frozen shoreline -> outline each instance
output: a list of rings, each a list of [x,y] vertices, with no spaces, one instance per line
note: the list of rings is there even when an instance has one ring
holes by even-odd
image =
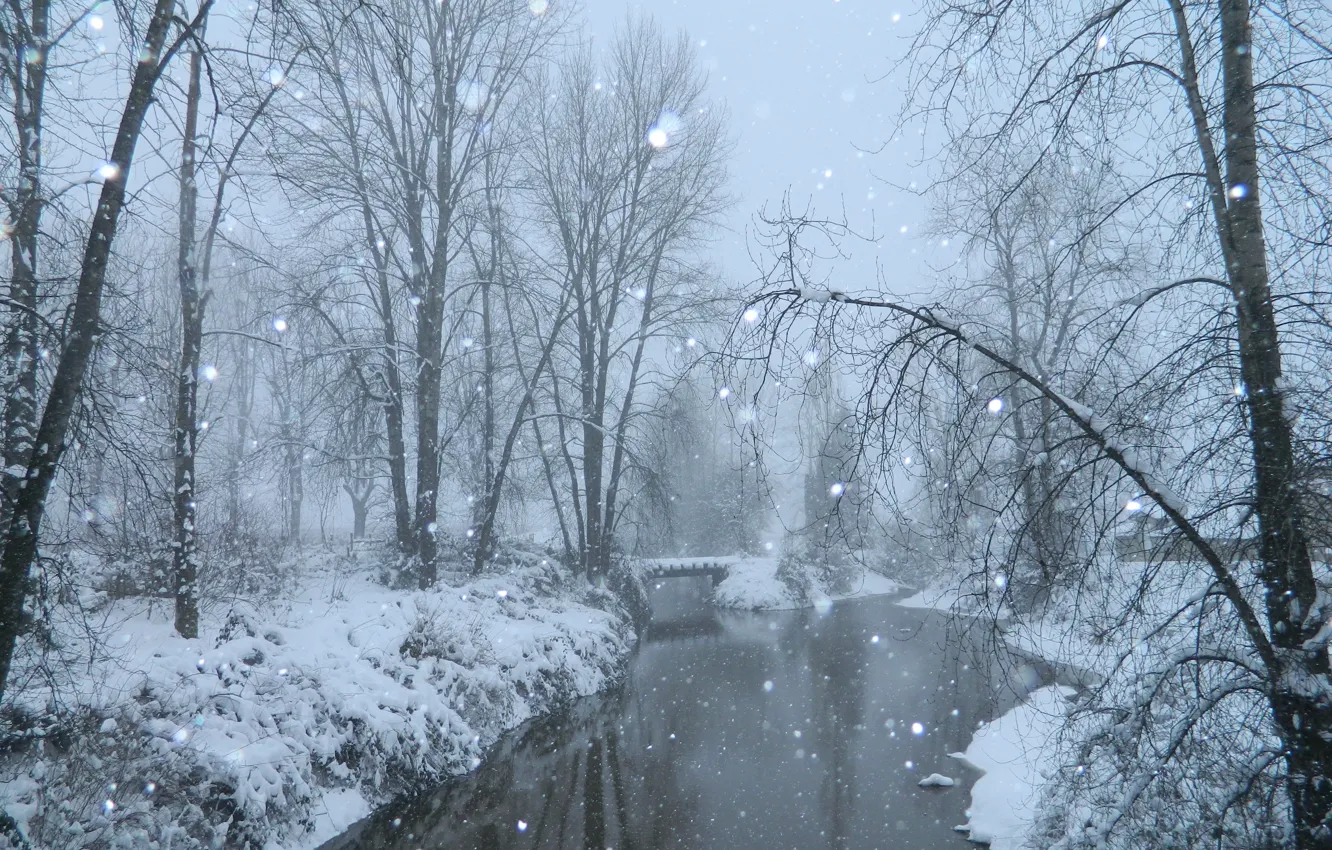
[[[997,850],[1018,850],[1026,845],[1036,820],[1043,784],[1058,761],[1058,736],[1063,726],[1069,700],[1076,692],[1073,688],[1053,685],[1036,689],[1014,707],[976,730],[965,752],[949,754],[980,774],[969,788],[970,803],[966,811],[968,822],[953,827],[970,841]],[[902,607],[966,615],[978,613],[956,589],[934,586],[897,601]],[[1053,665],[1058,661],[1007,634],[1004,641],[1016,651]]]
[[[981,773],[970,789],[971,802],[966,812],[969,822],[953,828],[967,835],[970,841],[988,845],[994,850],[1016,850],[1024,846],[1035,822],[1042,786],[1054,756],[1056,740],[1063,723],[1068,699],[1075,692],[1071,688],[1048,686],[1033,692],[1019,705],[977,730],[965,752],[950,754]]]

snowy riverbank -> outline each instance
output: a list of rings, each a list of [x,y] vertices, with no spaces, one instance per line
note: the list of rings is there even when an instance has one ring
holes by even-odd
[[[968,823],[954,828],[974,842],[987,844],[994,850],[1017,850],[1024,847],[1035,823],[1046,773],[1055,759],[1058,734],[1064,723],[1068,699],[1075,693],[1069,688],[1050,686],[1035,691],[1022,703],[978,730],[965,752],[951,755],[983,774],[974,783],[970,791],[971,803],[967,810]]]
[[[1034,831],[1048,777],[1060,762],[1060,733],[1065,727],[1070,701],[1077,692],[1072,688],[1055,685],[1035,689],[1021,703],[977,729],[965,752],[950,754],[980,774],[971,785],[966,823],[953,827],[976,844],[988,845],[993,850],[1017,850],[1028,845]],[[938,584],[897,601],[898,605],[908,608],[935,610],[953,615],[997,617],[994,609],[986,612],[978,595],[962,593],[956,588]],[[1059,653],[1050,646],[1042,647],[1046,652],[1038,652],[1030,643],[1006,634],[1005,639],[1017,652],[1057,665]]]
[[[498,735],[531,717],[608,686],[621,677],[634,640],[629,624],[610,595],[562,578],[553,567],[538,563],[421,593],[387,589],[363,575],[314,575],[296,598],[262,607],[241,606],[206,620],[199,640],[178,638],[160,601],[151,613],[141,599],[109,603],[99,617],[107,627],[109,648],[60,687],[62,729],[48,725],[50,692],[32,686],[17,697],[33,722],[29,736],[17,729],[17,751],[4,766],[0,803],[40,846],[251,847],[279,850],[314,847],[397,793],[475,768]]]
[[[811,589],[808,593],[797,594],[779,576],[779,561],[775,558],[750,558],[741,561],[730,568],[729,575],[714,588],[714,600],[719,607],[750,610],[779,610],[818,606],[835,600],[901,593],[903,588],[898,582],[867,569],[862,569],[845,584],[843,592],[822,589],[811,576],[808,582]]]
[[[984,627],[999,626],[1003,641],[1013,653],[1056,671],[1059,683],[1079,688],[1049,687],[1036,690],[1021,704],[977,731],[964,759],[985,773],[974,782],[965,830],[973,839],[1003,849],[1051,842],[1069,828],[1105,828],[1122,812],[1122,802],[1109,791],[1097,811],[1080,801],[1071,802],[1071,778],[1087,771],[1085,750],[1078,745],[1094,735],[1105,741],[1105,718],[1139,701],[1143,685],[1192,651],[1199,635],[1212,625],[1199,618],[1212,587],[1209,576],[1186,562],[1165,562],[1156,569],[1151,592],[1145,592],[1136,577],[1142,565],[1108,560],[1091,564],[1080,585],[1055,595],[1039,612],[1019,616],[1002,606],[1002,596],[960,592],[943,583],[899,601],[899,605],[985,619]],[[1237,702],[1229,721],[1246,733],[1213,737],[1227,742],[1215,751],[1242,760],[1277,745],[1263,730],[1250,724],[1252,705]],[[1196,808],[1180,825],[1203,822]],[[1223,648],[1232,637],[1222,631],[1212,639]],[[1202,735],[1198,746],[1205,746],[1209,736]]]

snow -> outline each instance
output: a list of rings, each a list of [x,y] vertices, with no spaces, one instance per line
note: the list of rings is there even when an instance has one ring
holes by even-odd
[[[776,558],[746,558],[731,565],[727,577],[714,587],[714,600],[719,607],[750,610],[783,610],[807,607],[823,608],[833,601],[900,593],[903,589],[901,584],[869,569],[860,569],[858,577],[852,580],[850,590],[839,592],[818,589],[806,600],[798,599],[777,575],[779,562]]]
[[[714,598],[719,607],[755,610],[777,610],[803,607],[794,601],[786,585],[776,577],[777,559],[744,559],[731,566],[727,577],[717,584],[714,590]]]
[[[1026,845],[1026,836],[1034,821],[1044,775],[1054,757],[1056,737],[1064,721],[1067,700],[1074,692],[1071,688],[1051,686],[1033,692],[1026,701],[978,731],[960,760],[984,773],[971,788],[971,804],[967,811],[968,823],[957,829],[967,832],[972,842],[989,844],[995,850],[1015,850]]]
[[[921,787],[932,788],[937,787],[941,788],[952,787],[955,785],[955,780],[950,777],[937,773],[932,773],[919,781],[917,784]]]
[[[133,789],[75,799],[74,828],[101,833],[108,844],[147,846],[152,839],[141,823],[188,820],[187,776],[200,770],[217,787],[225,787],[244,820],[224,831],[228,847],[259,839],[267,850],[293,850],[317,846],[402,790],[473,769],[499,735],[531,717],[614,684],[623,673],[633,642],[632,630],[609,595],[539,565],[413,594],[384,587],[361,575],[314,575],[295,598],[263,608],[246,607],[204,618],[202,640],[179,638],[160,604],[151,614],[142,601],[115,603],[119,621],[112,654],[79,671],[67,697],[96,720],[100,734],[81,744],[90,755],[119,759],[114,773],[149,778],[172,795],[144,793],[141,777]],[[44,760],[29,756],[7,770],[0,805],[25,826],[37,816],[42,794],[71,774],[58,754],[47,752]],[[14,693],[15,702],[41,717],[42,692]],[[192,816],[205,817],[196,799]]]
[[[899,606],[908,608],[947,611],[957,610],[961,601],[961,595],[956,588],[941,586],[932,586],[896,602]]]
[[[1103,429],[1097,427],[1098,419],[1093,409],[1085,405],[1059,393],[1055,393],[1059,400],[1071,410],[1073,414],[1094,430],[1099,432]]]
[[[370,815],[373,809],[364,796],[358,791],[351,789],[337,789],[323,792],[320,799],[320,804],[314,815],[314,824],[302,842],[307,847],[317,847],[345,831],[358,821]]]

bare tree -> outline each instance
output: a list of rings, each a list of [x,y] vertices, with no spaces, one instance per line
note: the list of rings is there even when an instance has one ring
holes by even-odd
[[[637,394],[648,343],[682,321],[700,299],[681,300],[686,287],[698,286],[699,277],[690,266],[690,253],[725,202],[721,192],[726,147],[719,108],[707,105],[692,49],[684,36],[667,41],[649,21],[630,22],[612,44],[608,67],[602,72],[586,48],[567,63],[534,103],[539,138],[529,157],[538,219],[557,258],[551,271],[557,286],[571,293],[573,315],[567,357],[561,357],[551,392],[578,530],[578,566],[590,579],[598,580],[609,568],[635,416],[640,404]],[[577,436],[577,460],[566,438],[565,421]]]
[[[27,588],[27,573],[35,558],[47,497],[58,467],[75,404],[98,333],[106,268],[126,196],[126,185],[145,116],[163,69],[198,27],[212,4],[205,0],[170,42],[175,4],[164,0],[156,4],[144,28],[142,43],[103,176],[103,182],[80,267],[79,279],[57,363],[33,440],[33,451],[21,477],[25,483],[0,517],[4,548],[0,565],[0,684],[6,679],[20,629]],[[31,55],[45,63],[47,44]],[[20,477],[7,469],[7,477]]]
[[[548,24],[523,5],[484,0],[442,4],[417,0],[399,0],[379,8],[351,6],[333,17],[320,10],[303,35],[317,59],[310,70],[318,76],[320,117],[339,127],[336,148],[324,139],[309,139],[318,156],[345,164],[345,171],[312,173],[305,184],[325,198],[336,197],[357,220],[364,249],[373,258],[372,301],[378,312],[387,357],[396,357],[403,342],[399,304],[405,302],[414,332],[410,371],[415,387],[415,498],[409,539],[403,540],[419,563],[422,588],[435,582],[441,461],[441,377],[451,329],[456,325],[448,307],[464,277],[454,265],[466,245],[466,201],[481,186],[487,134],[509,97],[557,29],[555,16]],[[397,407],[403,393],[396,362],[386,362],[386,401],[391,463],[407,452],[398,450],[398,429],[406,430],[406,414]],[[405,490],[406,468],[393,470],[395,504]],[[337,187],[312,179],[329,172],[339,177]],[[341,176],[352,172],[349,194]],[[401,538],[403,510],[396,510]],[[404,295],[395,298],[393,278]]]
[[[919,114],[939,117],[948,155],[945,182],[1008,174],[998,195],[1015,211],[1046,169],[1113,150],[1101,189],[1107,202],[1069,246],[1094,246],[1097,237],[1159,247],[1151,283],[1105,308],[1110,318],[1091,338],[1084,374],[1063,374],[1032,346],[1012,346],[1013,334],[942,307],[840,282],[822,288],[796,268],[781,267],[769,279],[769,331],[820,333],[853,356],[866,384],[859,408],[864,463],[878,468],[883,492],[892,494],[909,441],[919,439],[946,386],[963,414],[948,477],[938,483],[958,506],[979,500],[992,516],[976,556],[983,570],[975,591],[995,606],[1011,598],[1006,576],[1034,529],[1020,488],[988,471],[1006,444],[1009,389],[1053,412],[1063,435],[1053,490],[1037,500],[1063,509],[1084,549],[1064,613],[1092,640],[1128,647],[1110,661],[1080,711],[1060,805],[1042,827],[1050,846],[1138,846],[1164,828],[1159,813],[1168,801],[1171,832],[1185,845],[1249,846],[1275,837],[1301,849],[1332,843],[1332,679],[1329,675],[1327,594],[1320,587],[1310,526],[1309,458],[1325,453],[1329,407],[1319,394],[1328,364],[1327,293],[1298,276],[1325,263],[1327,240],[1316,226],[1328,199],[1327,171],[1317,160],[1331,139],[1319,88],[1332,59],[1320,34],[1332,23],[1325,10],[1262,13],[1241,0],[1218,3],[1098,4],[1077,9],[1037,2],[932,5],[912,63]],[[1107,552],[1119,516],[1152,505],[1174,531],[1175,549],[1136,565]],[[1134,652],[1146,635],[1155,649],[1145,662]],[[1095,328],[1099,316],[1072,317],[1075,328]],[[1115,602],[1111,609],[1087,607],[1092,597]],[[784,224],[793,235],[809,225],[797,219]]]
[[[1076,388],[1077,398],[1089,390],[1080,383],[1107,330],[1108,307],[1132,292],[1134,268],[1143,265],[1111,230],[1099,227],[1114,200],[1105,199],[1103,187],[1112,177],[1104,162],[1085,156],[1070,159],[1053,151],[1025,171],[1028,177],[1012,192],[1004,182],[1006,174],[970,174],[945,183],[932,230],[940,238],[960,238],[962,253],[951,269],[957,278],[948,297],[952,314],[987,329],[988,338],[1003,339],[1003,353],[1014,361],[1027,363],[1049,383]],[[1050,592],[1069,563],[1081,557],[1075,540],[1062,525],[1062,512],[1054,495],[1060,460],[1058,448],[1069,432],[1047,400],[1019,384],[1004,381],[990,387],[999,406],[1012,450],[1005,466],[1019,493],[1025,513],[1025,567],[1011,575],[1014,596],[1034,597]],[[1021,153],[1005,158],[1006,162],[1021,161]],[[955,421],[943,427],[966,427]],[[964,420],[972,414],[963,407]]]
[[[211,159],[224,148],[217,138],[219,128],[216,116],[204,150],[199,150],[198,139],[204,49],[201,36],[191,56],[186,93],[180,173],[179,234],[177,263],[182,321],[174,419],[173,568],[176,602],[176,630],[184,637],[198,637],[198,546],[196,476],[196,455],[199,436],[198,390],[201,377],[206,305],[210,298],[214,253],[228,198],[227,194],[243,151],[263,113],[277,93],[277,84],[259,95],[219,164],[211,211],[200,244],[196,233],[199,195],[198,174],[204,159]],[[217,112],[242,110],[242,99],[250,93],[241,89],[235,102],[224,107],[218,103]]]
[[[525,277],[539,278],[538,267],[527,258],[520,262],[516,246],[520,243],[507,221],[505,198],[510,179],[505,176],[514,166],[512,153],[493,150],[486,166],[483,213],[485,224],[472,230],[472,254],[478,280],[480,307],[482,366],[481,370],[480,485],[473,525],[474,541],[473,570],[478,573],[494,555],[498,520],[505,484],[522,434],[535,404],[536,394],[551,364],[563,328],[570,317],[570,292],[561,290],[555,305],[523,285]],[[498,363],[505,353],[499,337],[507,329],[517,380],[513,387],[520,392],[501,439],[497,392]],[[527,324],[528,350],[524,350],[519,329]],[[497,328],[501,306],[507,328]],[[541,324],[543,309],[550,311],[544,331]],[[523,368],[523,361],[536,357],[530,368]],[[513,141],[524,140],[515,133]]]
[[[48,62],[53,44],[50,40],[50,2],[36,0],[27,11],[20,6],[8,7],[0,18],[0,79],[9,91],[15,135],[13,148],[17,160],[11,190],[1,192],[8,212],[3,228],[10,243],[10,273],[5,361],[7,398],[4,413],[4,462],[6,470],[27,467],[37,423],[39,350],[42,330],[42,316],[38,309],[38,279],[39,239],[45,203],[42,160],[44,107]],[[6,506],[14,503],[22,477],[6,473],[4,492]]]
[[[202,51],[196,48],[190,57],[181,152],[178,255],[177,264],[182,322],[174,424],[173,559],[176,631],[185,638],[198,637],[198,615],[195,471],[194,461],[197,445],[197,397],[205,299],[200,293],[196,273],[197,144],[199,107],[201,98]]]

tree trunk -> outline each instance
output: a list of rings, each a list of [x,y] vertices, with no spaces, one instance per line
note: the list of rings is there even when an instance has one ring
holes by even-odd
[[[287,520],[286,539],[289,544],[299,546],[301,542],[304,487],[303,476],[303,447],[297,440],[295,434],[289,434],[286,449],[286,482]]]
[[[195,457],[197,441],[197,398],[204,305],[197,282],[195,224],[197,206],[197,185],[196,142],[202,63],[201,51],[191,53],[181,162],[178,261],[178,276],[182,323],[181,351],[178,368],[174,424],[173,567],[176,631],[184,638],[198,638],[197,548],[195,476]]]
[[[582,565],[588,580],[594,583],[604,575],[605,554],[602,550],[604,539],[602,531],[603,513],[603,497],[604,434],[598,410],[590,405],[582,407],[583,421],[583,467],[585,504],[584,508],[585,524]]]
[[[254,381],[251,342],[244,340],[238,347],[232,362],[232,385],[236,399],[234,440],[228,465],[227,485],[228,495],[227,543],[234,548],[238,542],[242,524],[242,508],[241,485],[246,455],[246,444],[249,438],[249,429],[254,400]]]
[[[88,363],[100,331],[100,309],[107,264],[125,199],[125,186],[146,112],[151,102],[154,87],[162,71],[162,52],[175,4],[170,0],[158,0],[146,29],[141,61],[136,64],[110,157],[115,173],[104,181],[85,248],[66,339],[34,442],[34,449],[25,474],[26,486],[20,488],[16,499],[5,506],[4,547],[0,560],[0,700],[3,695],[22,621],[30,568],[36,556],[45,503],[63,450],[69,423]],[[205,0],[199,15],[205,14],[212,0]]]
[[[578,551],[569,532],[569,523],[565,515],[564,502],[560,496],[553,466],[537,420],[533,418],[532,422],[533,432],[538,448],[544,474],[560,530],[565,562],[569,564],[575,564]]]
[[[366,534],[367,519],[368,507],[366,501],[359,501],[354,499],[352,504],[353,508],[353,537],[359,540],[365,538]]]
[[[482,497],[473,516],[473,526],[477,544],[474,568],[478,572],[489,559],[493,536],[495,516],[491,509],[492,503],[497,512],[501,485],[497,479],[495,451],[496,429],[493,335],[491,309],[491,280],[481,280],[482,353],[483,357],[481,445],[482,463]],[[480,534],[482,524],[486,525],[488,532],[483,546]],[[492,250],[491,270],[493,275],[495,264]],[[492,232],[492,244],[495,237]]]
[[[6,45],[11,56],[26,59],[14,69],[24,75],[21,85],[15,87],[13,115],[18,143],[18,170],[12,214],[11,247],[12,267],[9,291],[11,317],[5,351],[7,397],[4,412],[4,493],[6,506],[13,506],[31,458],[37,413],[37,366],[40,347],[37,280],[38,244],[43,204],[41,190],[43,98],[47,74],[48,0],[35,0],[32,5],[30,26],[25,30],[17,17],[19,44]]]
[[[505,310],[515,363],[520,377],[524,383],[524,392],[510,425],[498,458],[492,462],[496,429],[492,402],[494,365],[489,280],[500,283],[503,291],[508,292],[508,279],[505,271],[499,206],[488,188],[495,182],[488,176],[487,195],[489,202],[491,237],[489,270],[482,275],[488,279],[482,284],[483,344],[485,348],[485,384],[486,402],[483,445],[487,457],[484,472],[485,487],[479,518],[476,524],[476,549],[474,555],[473,572],[479,574],[493,554],[496,521],[508,468],[529,407],[532,403],[539,382],[550,361],[560,331],[567,317],[567,298],[561,302],[543,345],[540,358],[530,375],[524,375],[512,309]],[[567,535],[562,508],[556,499],[556,510],[567,544]],[[547,479],[554,492],[549,461],[543,453]],[[539,339],[539,319],[534,316]]]
[[[1263,584],[1268,628],[1279,668],[1269,671],[1273,720],[1283,740],[1297,847],[1303,850],[1332,846],[1328,820],[1332,810],[1332,745],[1322,737],[1332,731],[1332,708],[1326,697],[1330,687],[1327,649],[1317,640],[1305,648],[1323,626],[1328,612],[1318,604],[1308,539],[1302,524],[1291,427],[1286,415],[1278,328],[1272,304],[1259,185],[1258,126],[1252,58],[1251,9],[1248,0],[1223,0],[1220,4],[1224,159],[1216,155],[1199,89],[1199,76],[1185,10],[1179,2],[1172,3],[1182,55],[1183,79],[1207,178],[1215,224],[1236,310],[1242,395],[1249,412],[1249,429],[1254,472],[1254,508],[1259,534],[1259,577]]]
[[[487,490],[480,523],[477,532],[477,547],[472,571],[479,574],[492,554],[494,529],[504,483],[517,441],[525,420],[525,412],[532,403],[540,377],[548,366],[560,330],[567,315],[561,304],[560,316],[555,322],[543,347],[541,358],[525,382],[525,390],[507,434],[493,474],[492,484]],[[567,550],[569,543],[562,507],[555,498],[555,507]],[[548,459],[543,450],[542,458],[553,499],[555,494],[553,475]],[[540,444],[539,429],[536,436]],[[511,318],[509,330],[513,331]]]
[[[353,513],[353,539],[358,540],[364,539],[366,535],[367,522],[370,499],[376,487],[373,481],[366,480],[346,483],[343,487],[344,491],[348,494]]]
[[[620,483],[627,451],[628,425],[634,401],[639,376],[652,321],[656,279],[660,263],[661,253],[655,253],[643,298],[643,304],[638,329],[638,339],[617,420],[610,475],[606,488],[605,512],[600,549],[603,559],[602,570],[608,572],[613,545],[617,514],[616,509]]]
[[[1322,629],[1325,611],[1315,610],[1317,590],[1299,504],[1291,427],[1285,411],[1278,329],[1271,298],[1259,185],[1257,129],[1249,0],[1225,0],[1221,3],[1226,184],[1229,201],[1225,225],[1221,228],[1230,281],[1238,313],[1239,351],[1244,398],[1248,408],[1255,475],[1255,513],[1258,518],[1260,577],[1263,582],[1270,634],[1289,670],[1275,671],[1273,711],[1285,741],[1298,848],[1332,847],[1327,821],[1332,811],[1332,746],[1322,735],[1332,733],[1332,706],[1327,703],[1329,665],[1326,648],[1308,651],[1301,647]]]
[[[391,331],[386,331],[385,375],[387,388],[387,396],[384,403],[386,423],[390,485],[393,498],[396,539],[400,551],[408,553],[415,549],[411,525],[411,506],[407,489],[406,464],[406,444],[404,434],[404,412],[403,389],[397,361],[396,342]]]
[[[418,584],[421,589],[431,588],[437,580],[437,502],[440,466],[439,451],[440,365],[442,339],[442,294],[431,284],[421,306],[417,337],[418,388],[417,393],[417,428],[418,440],[415,518],[416,553],[419,566]]]
[[[420,589],[434,586],[438,574],[437,507],[440,470],[439,416],[445,293],[449,276],[451,236],[455,199],[454,131],[459,109],[455,81],[449,76],[457,71],[453,67],[437,69],[434,95],[437,114],[434,188],[437,211],[430,271],[418,313],[416,357],[418,366],[417,417],[418,456],[415,524]],[[418,239],[420,260],[419,268],[424,268],[424,239]],[[413,216],[414,221],[423,224],[423,217]]]
[[[573,513],[572,522],[576,535],[575,558],[570,559],[570,567],[577,573],[585,573],[586,526],[583,510],[583,498],[580,492],[579,478],[573,456],[570,450],[569,433],[565,423],[565,410],[559,388],[560,384],[559,376],[555,375],[551,385],[552,395],[556,410],[557,435],[558,445],[569,481],[570,493],[570,505]]]

